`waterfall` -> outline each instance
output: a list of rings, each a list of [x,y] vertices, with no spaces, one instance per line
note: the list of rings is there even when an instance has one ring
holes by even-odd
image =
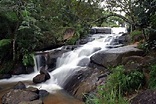
[[[63,53],[61,57],[57,58],[56,67],[57,68],[53,71],[49,73],[51,77],[52,78],[46,81],[46,82],[35,85],[33,85],[33,86],[38,88],[48,90],[46,91],[52,92],[53,90],[62,88],[66,80],[70,78],[71,76],[72,75],[84,67],[88,65],[90,61],[90,57],[94,54],[99,51],[105,50],[109,49],[106,47],[111,44],[111,42],[119,36],[122,34],[118,34],[120,29],[120,27],[116,34],[115,31],[117,30],[115,29],[113,30],[114,34],[95,34],[90,37],[93,41],[89,42],[88,43],[81,46],[80,47],[68,52]],[[46,58],[40,55],[36,55],[34,58],[35,66],[34,70],[35,69],[34,73],[27,75],[16,75],[9,79],[6,79],[0,80],[0,83],[5,83],[23,81],[32,81],[33,77],[34,77],[39,73],[38,68],[39,70],[41,66],[45,65],[45,63],[40,61],[43,57],[46,62]],[[121,32],[125,32],[123,28]],[[60,47],[59,49],[61,49]],[[46,52],[48,52],[47,50]],[[31,84],[30,86],[32,86]]]

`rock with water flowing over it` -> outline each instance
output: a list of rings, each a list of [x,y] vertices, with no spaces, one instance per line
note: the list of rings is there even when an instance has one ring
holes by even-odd
[[[33,82],[37,84],[38,83],[44,82],[49,79],[50,79],[50,76],[47,70],[46,71],[44,67],[43,66],[40,70],[40,74],[39,74],[33,78]]]
[[[114,67],[122,63],[123,58],[126,57],[134,55],[139,56],[143,56],[144,54],[145,53],[141,50],[137,48],[135,48],[137,47],[133,45],[129,45],[127,46],[116,48],[110,49],[105,51],[101,51],[97,53],[92,56],[91,57],[90,59],[92,60],[90,61],[94,63],[108,68],[108,67],[112,66],[110,67]]]
[[[65,90],[76,98],[80,100],[83,100],[84,96],[84,94],[88,93],[92,91],[96,88],[97,85],[100,85],[104,83],[106,79],[106,76],[108,76],[104,74],[107,73],[102,70],[100,70],[96,68],[92,68],[86,67],[88,68],[82,68],[69,79],[71,80],[66,81],[66,82],[63,87]]]
[[[3,95],[2,100],[2,104],[19,104],[21,102],[26,101],[30,101],[37,100],[39,98],[38,94],[34,93],[30,91],[26,91],[18,89],[13,89],[11,90],[7,93]]]
[[[48,52],[47,56],[47,60],[46,65],[47,63],[48,69],[46,69],[50,72],[54,70],[56,67],[57,58],[61,57],[63,53],[67,52],[67,50],[62,50],[64,49],[60,50],[55,50]]]
[[[43,66],[40,70],[40,74],[44,74],[45,76],[45,80],[51,79],[50,78],[50,76],[47,70],[46,71],[44,67]]]
[[[139,94],[131,100],[131,104],[156,104],[156,90],[147,90]]]
[[[22,82],[18,82],[13,88],[14,89],[26,89],[26,85]]]
[[[130,35],[126,34],[128,33],[123,33],[125,34],[122,34],[122,36],[119,36],[118,40],[119,44],[124,44],[125,45],[130,43],[131,39]]]

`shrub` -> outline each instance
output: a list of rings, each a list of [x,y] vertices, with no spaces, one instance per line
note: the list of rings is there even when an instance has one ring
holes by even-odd
[[[143,35],[142,31],[138,30],[135,30],[130,33],[132,41],[133,42],[139,41],[143,39],[144,39],[142,33]]]
[[[152,65],[150,69],[151,69],[149,75],[150,75],[149,84],[149,88],[153,89],[156,88],[156,65]]]
[[[139,88],[140,88],[140,87],[143,83],[144,76],[143,75],[141,72],[137,71],[130,72],[126,74],[125,73],[123,66],[119,66],[113,69],[112,70],[112,74],[108,76],[107,83],[106,81],[105,85],[99,87],[97,93],[98,94],[93,96],[95,97],[87,99],[87,104],[128,104],[128,100],[127,102],[123,97],[125,94],[131,92],[129,91],[134,91]]]
[[[34,66],[34,58],[33,60],[34,54],[25,54],[23,57],[22,61],[25,66]]]

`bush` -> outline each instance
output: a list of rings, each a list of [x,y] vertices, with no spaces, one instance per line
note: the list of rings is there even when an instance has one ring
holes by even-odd
[[[124,70],[123,66],[119,66],[113,69],[113,73],[108,77],[108,81],[114,85],[111,85],[115,87],[115,89],[120,90],[122,94],[128,93],[137,89],[141,86],[142,86],[144,78],[144,77],[143,73],[142,73],[138,71],[134,71],[126,73],[125,72],[125,68]]]
[[[25,67],[26,66],[34,66],[34,58],[33,60],[34,54],[25,54],[23,57],[22,61]]]
[[[154,89],[156,88],[156,65],[152,65],[150,69],[151,69],[149,75],[150,75],[149,84],[149,88]]]
[[[135,30],[130,33],[132,41],[132,42],[136,42],[141,40],[144,39],[142,31],[138,30]]]
[[[108,76],[107,83],[106,81],[105,85],[99,87],[97,93],[98,94],[93,96],[95,97],[87,99],[87,104],[128,104],[128,100],[127,102],[123,97],[126,93],[128,93],[132,91],[134,91],[139,88],[140,88],[143,83],[143,81],[144,77],[142,73],[138,71],[130,72],[126,74],[125,73],[123,66],[119,66],[117,67],[112,70],[112,74]]]

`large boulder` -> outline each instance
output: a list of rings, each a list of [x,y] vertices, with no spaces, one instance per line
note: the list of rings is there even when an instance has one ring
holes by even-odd
[[[139,94],[131,100],[131,104],[155,104],[156,102],[156,90],[147,90]]]
[[[141,50],[137,48],[135,47],[137,46],[131,45],[127,45],[129,46],[125,46],[117,48],[110,49],[105,51],[101,51],[91,56],[91,58],[90,58],[92,63],[94,63],[108,68],[109,67],[114,67],[122,63],[123,58],[126,57],[134,55],[141,56],[145,55],[143,54],[145,53]]]
[[[104,83],[107,76],[106,73],[107,71],[96,69],[98,68],[93,68],[85,67],[87,68],[82,68],[78,71],[68,80],[66,82],[63,87],[66,91],[75,97],[80,100],[83,100],[84,96],[84,94],[86,94],[92,91],[97,88],[97,86],[102,84]]]
[[[11,89],[8,93],[4,94],[2,98],[2,104],[19,104],[21,102],[26,101],[30,101],[37,100],[39,98],[38,94],[34,93],[30,91],[26,91],[18,89]]]

